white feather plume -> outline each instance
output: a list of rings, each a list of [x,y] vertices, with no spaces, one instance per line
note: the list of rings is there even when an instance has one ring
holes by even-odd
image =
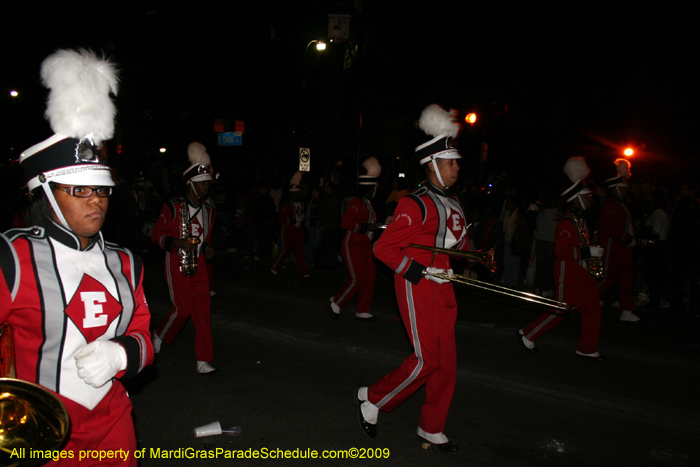
[[[564,167],[564,171],[570,180],[575,183],[581,180],[585,180],[589,175],[591,171],[583,157],[570,157],[567,161]]]
[[[456,120],[458,112],[454,110],[447,111],[437,104],[431,104],[423,110],[419,119],[419,128],[423,130],[428,135],[436,137],[445,137],[449,136],[455,139],[461,130],[461,126]]]
[[[301,171],[297,171],[293,176],[291,180],[290,181],[290,185],[301,185],[302,176],[302,172]]]
[[[188,145],[187,152],[190,163],[194,165],[195,164],[206,166],[210,166],[210,157],[208,154],[204,145],[198,142],[193,142]]]
[[[619,158],[614,161],[616,166],[618,175],[626,179],[631,176],[630,172],[631,164],[627,159]]]
[[[364,161],[363,166],[367,172],[367,176],[372,177],[378,177],[381,173],[382,168],[378,161],[375,157],[370,157]]]
[[[47,106],[46,115],[53,131],[57,134],[81,139],[90,134],[98,145],[101,141],[111,139],[114,133],[114,118],[116,114],[116,109],[109,92],[117,94],[118,80],[115,65],[109,60],[98,58],[94,52],[83,49],[76,50],[60,50],[45,59],[41,68],[42,83],[50,90]]]

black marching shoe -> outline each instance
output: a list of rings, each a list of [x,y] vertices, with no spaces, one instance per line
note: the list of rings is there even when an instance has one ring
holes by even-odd
[[[357,321],[366,322],[373,322],[377,321],[377,318],[375,316],[367,317],[360,317],[356,316],[355,318]]]
[[[448,441],[447,443],[437,444],[432,444],[436,447],[441,451],[451,453],[457,452],[459,451],[459,447],[455,445]]]
[[[607,362],[608,358],[604,356],[599,354],[595,355],[595,354],[590,355],[586,354],[583,354],[577,351],[576,354],[577,358],[593,361],[602,362]]]
[[[333,320],[339,320],[340,316],[340,314],[334,312],[331,304],[333,303],[331,301],[329,304],[330,318]]]
[[[357,396],[357,390],[353,394],[353,400],[358,409],[358,419],[360,426],[366,435],[371,438],[375,438],[377,434],[376,424],[372,424],[367,422],[364,417],[361,407],[363,402]]]
[[[525,350],[533,354],[537,354],[538,352],[538,348],[536,347],[530,348],[526,346],[523,340],[524,335],[520,333],[520,329],[516,332],[516,336],[521,347]]]

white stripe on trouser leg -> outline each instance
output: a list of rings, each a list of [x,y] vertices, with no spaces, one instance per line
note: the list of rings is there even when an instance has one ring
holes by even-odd
[[[408,306],[409,321],[411,333],[413,337],[413,342],[416,356],[418,361],[416,366],[407,379],[391,392],[384,397],[376,406],[380,408],[387,403],[416,379],[423,367],[423,361],[421,345],[417,329],[415,309],[414,303],[412,297],[412,284],[408,281],[406,281],[406,298]]]

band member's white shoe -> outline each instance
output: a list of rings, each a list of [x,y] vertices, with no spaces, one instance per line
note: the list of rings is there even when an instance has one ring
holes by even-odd
[[[627,310],[626,310],[621,313],[620,320],[623,321],[632,322],[636,322],[640,320],[639,316],[638,316],[631,311]]]
[[[154,332],[152,335],[152,343],[155,355],[156,354],[158,354],[161,348],[162,340]]]
[[[196,369],[197,373],[202,374],[206,374],[215,372],[218,370],[213,367],[207,362],[203,361],[198,361],[197,364]]]

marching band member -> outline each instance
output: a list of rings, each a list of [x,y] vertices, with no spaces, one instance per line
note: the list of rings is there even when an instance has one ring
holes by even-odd
[[[636,322],[641,319],[635,314],[636,308],[632,294],[633,272],[633,248],[636,244],[634,228],[632,217],[625,203],[625,199],[629,194],[629,186],[627,182],[630,176],[631,164],[625,158],[614,161],[617,168],[617,176],[606,180],[607,187],[610,195],[602,206],[599,233],[600,242],[606,251],[604,262],[606,273],[604,278],[599,285],[599,295],[601,296],[613,286],[617,285],[619,297],[619,306],[622,311],[620,321]]]
[[[134,376],[153,361],[153,353],[149,331],[150,314],[142,286],[143,268],[141,261],[128,250],[104,241],[101,233],[114,183],[103,157],[101,143],[113,137],[116,110],[109,94],[117,92],[117,77],[113,64],[86,50],[59,50],[44,61],[41,70],[43,84],[50,89],[46,114],[55,135],[23,152],[20,161],[32,199],[30,228],[10,230],[0,237],[0,324],[9,325],[14,335],[17,378],[38,384],[57,394],[71,418],[70,436],[64,448],[68,455],[57,464],[78,466],[79,451],[86,450],[135,451],[137,445],[132,416],[132,404],[120,379]],[[99,465],[137,465],[131,455],[125,463],[123,458],[99,461]],[[81,461],[79,465],[97,465],[96,461]]]
[[[456,111],[447,111],[437,105],[431,105],[424,110],[419,121],[420,128],[433,138],[415,149],[428,180],[415,192],[402,198],[396,208],[392,222],[375,245],[374,254],[395,272],[395,287],[399,310],[414,351],[400,366],[370,386],[357,390],[358,414],[361,427],[368,436],[375,437],[379,410],[391,411],[425,384],[425,398],[416,434],[446,452],[455,452],[459,449],[443,433],[455,386],[457,365],[455,341],[455,325],[457,314],[457,305],[452,284],[449,280],[435,275],[452,275],[449,256],[411,247],[411,243],[434,247],[464,249],[468,247],[464,213],[456,197],[449,190],[457,182],[459,167],[457,161],[461,156],[451,143],[462,127],[455,120]]]
[[[571,157],[565,165],[564,171],[573,184],[560,195],[568,208],[566,213],[558,223],[555,242],[555,253],[556,259],[554,271],[555,283],[555,299],[573,306],[581,316],[581,326],[576,355],[580,357],[598,361],[606,360],[597,350],[601,319],[601,308],[597,294],[598,282],[593,275],[600,271],[600,258],[603,252],[601,247],[590,245],[590,236],[584,213],[593,206],[592,193],[586,181],[591,171],[582,157]],[[534,342],[546,332],[564,320],[560,314],[544,313],[517,333],[517,337],[525,349],[533,353],[538,353]]]
[[[289,254],[294,250],[295,252],[298,273],[300,277],[306,279],[311,278],[307,270],[305,254],[305,245],[304,224],[306,208],[301,198],[301,185],[302,173],[298,170],[291,179],[288,191],[289,195],[288,199],[280,205],[279,212],[279,221],[282,226],[281,232],[282,248],[273,260],[271,267],[271,272],[276,275]]]
[[[187,152],[191,165],[183,174],[183,178],[186,183],[186,192],[184,197],[172,199],[164,204],[152,233],[152,241],[166,251],[165,262],[165,271],[173,308],[168,317],[160,323],[153,334],[153,343],[156,354],[160,351],[162,341],[171,345],[191,316],[196,333],[195,341],[196,373],[207,374],[217,371],[210,363],[214,358],[210,315],[211,299],[208,272],[205,259],[212,259],[214,255],[211,239],[215,217],[215,208],[209,198],[212,180],[212,171],[209,156],[204,146],[198,142],[193,142],[188,145]],[[191,264],[182,264],[187,261],[191,260]]]
[[[368,174],[359,176],[359,189],[356,196],[350,200],[341,219],[341,227],[346,230],[341,246],[341,253],[349,275],[349,279],[346,283],[330,300],[331,318],[337,321],[341,311],[355,294],[359,294],[355,317],[358,321],[372,322],[377,320],[370,312],[376,276],[374,258],[372,251],[372,240],[374,233],[377,229],[377,217],[371,202],[376,193],[381,167],[376,158],[370,157],[362,164]]]

